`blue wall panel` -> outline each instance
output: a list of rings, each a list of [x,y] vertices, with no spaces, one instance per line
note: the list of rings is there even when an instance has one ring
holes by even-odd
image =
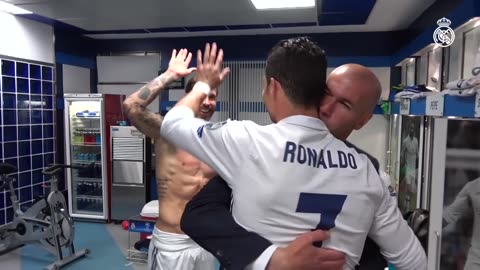
[[[54,85],[55,81],[54,68],[47,64],[31,63],[25,60],[0,58],[1,65],[0,72],[2,79],[0,83],[0,96],[3,102],[0,108],[0,140],[2,144],[0,151],[1,162],[7,162],[17,167],[18,171],[14,176],[17,180],[15,184],[15,191],[22,207],[28,207],[37,196],[44,195],[42,185],[45,179],[41,172],[43,168],[55,162],[55,120]],[[13,208],[8,193],[0,192],[0,225],[11,221],[13,217]]]

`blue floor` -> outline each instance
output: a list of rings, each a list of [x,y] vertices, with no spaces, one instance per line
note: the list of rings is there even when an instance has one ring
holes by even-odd
[[[80,222],[76,221],[75,248],[78,250],[87,248],[91,251],[87,256],[61,269],[76,270],[90,270],[99,269],[103,270],[116,269],[133,269],[126,260],[122,251],[116,244],[110,233],[107,229],[105,224]],[[38,270],[40,266],[46,266],[52,263],[56,258],[40,247],[32,246],[27,246],[21,249],[21,270]]]
[[[122,250],[126,247],[120,247],[117,243],[125,243],[125,238],[128,233],[122,230],[119,225],[75,221],[75,249],[79,250],[87,248],[91,251],[87,256],[76,261],[62,268],[66,270],[116,270],[120,269],[133,270],[146,269],[146,264],[133,264],[127,261]],[[19,255],[15,261],[14,265],[20,264],[20,269],[18,266],[10,266],[8,262],[3,261],[1,269],[16,270],[37,270],[42,269],[55,261],[56,257],[52,255],[42,248],[37,246],[28,245],[19,250],[15,251]],[[391,265],[389,270],[395,270]],[[219,268],[217,262],[215,269]]]
[[[79,250],[87,248],[91,252],[86,256],[62,268],[66,270],[124,270],[146,270],[148,265],[141,263],[137,263],[133,264],[125,259],[126,250],[128,245],[128,232],[122,229],[120,225],[98,223],[94,223],[75,221],[75,249]],[[40,246],[28,245],[20,249],[15,250],[8,254],[0,257],[0,270],[39,270],[53,263],[57,258]],[[217,262],[215,270],[219,268]],[[69,254],[66,249],[64,254]]]

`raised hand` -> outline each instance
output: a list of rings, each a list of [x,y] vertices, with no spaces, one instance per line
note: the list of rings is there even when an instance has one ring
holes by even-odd
[[[206,43],[205,49],[202,60],[202,54],[200,50],[198,50],[197,55],[197,79],[208,84],[213,89],[218,88],[221,82],[223,81],[230,71],[229,67],[222,69],[223,61],[223,51],[224,50],[220,49],[217,56],[217,46],[214,42],[210,48],[210,43]]]
[[[192,58],[192,54],[186,49],[182,49],[178,52],[174,49],[172,52],[172,54],[167,71],[173,76],[177,78],[185,77],[195,71],[196,69],[195,67],[189,68],[189,65]]]

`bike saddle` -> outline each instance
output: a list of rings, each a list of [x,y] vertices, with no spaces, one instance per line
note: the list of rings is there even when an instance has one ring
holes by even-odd
[[[8,163],[1,163],[0,166],[0,174],[2,175],[6,175],[11,174],[17,171],[17,168],[14,166]]]

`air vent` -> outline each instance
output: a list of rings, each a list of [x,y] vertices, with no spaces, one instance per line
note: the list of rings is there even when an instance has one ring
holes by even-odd
[[[112,145],[113,156],[113,160],[120,160],[139,161],[143,161],[144,152],[143,143],[143,139],[139,138],[113,138]]]

